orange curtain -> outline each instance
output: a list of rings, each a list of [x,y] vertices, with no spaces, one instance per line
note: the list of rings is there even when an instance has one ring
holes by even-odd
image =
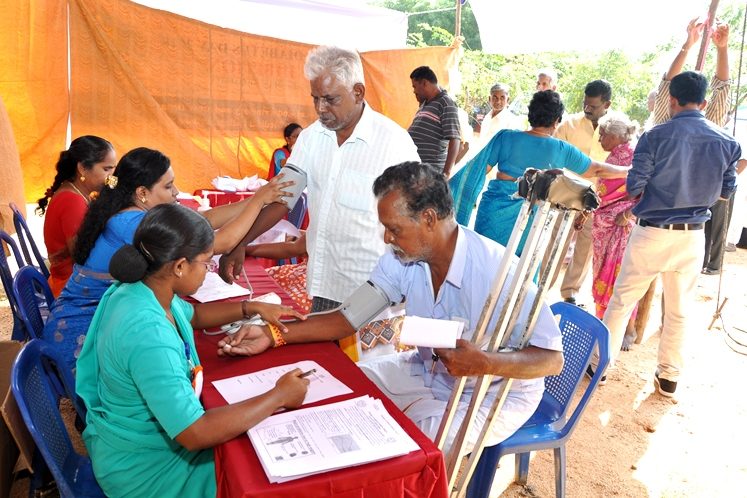
[[[23,186],[23,180],[18,152],[10,120],[1,96],[0,98],[0,163],[2,167],[2,173],[0,177],[0,219],[0,228],[10,233],[14,233],[14,228],[12,220],[13,215],[8,202],[14,202],[21,210],[25,209]]]
[[[282,128],[293,120],[306,127],[316,119],[302,65],[311,45],[252,35],[217,27],[122,0],[73,0],[71,7],[72,97],[72,135],[96,134],[113,141],[120,155],[134,146],[147,146],[160,149],[172,159],[180,189],[188,191],[210,186],[210,180],[219,174],[239,177],[255,174],[265,177],[271,151],[283,144]],[[409,125],[417,105],[410,89],[409,73],[416,66],[426,64],[443,69],[438,76],[445,79],[448,66],[454,59],[457,50],[448,47],[362,53],[367,81],[367,99],[374,108],[387,114],[405,127]]]
[[[272,150],[283,144],[282,128],[293,120],[306,127],[316,119],[302,65],[311,45],[258,36],[217,27],[122,0],[93,0],[47,1],[33,0],[0,6],[0,95],[4,98],[14,129],[23,168],[26,199],[36,200],[52,182],[57,154],[65,147],[65,130],[69,108],[72,138],[91,133],[112,141],[119,156],[138,145],[160,149],[172,159],[180,189],[187,192],[210,186],[210,180],[219,174],[240,177],[258,174],[264,177]],[[410,89],[409,74],[414,67],[425,64],[432,66],[445,86],[448,82],[446,70],[455,62],[456,49],[447,47],[370,52],[362,54],[366,79],[368,103],[407,128],[418,106]],[[67,4],[70,18],[70,97],[68,101],[66,74],[67,45],[65,24]]]
[[[449,88],[448,70],[457,66],[458,49],[451,47],[429,47],[423,48],[365,52],[361,54],[366,81],[366,100],[376,109],[406,128],[410,126],[418,105],[413,93],[409,76],[416,67],[425,65],[431,67],[437,75],[440,86]]]
[[[13,129],[10,135],[5,134],[5,138],[14,136],[13,152],[16,156],[15,160],[4,157],[0,167],[3,177],[2,187],[3,204],[9,197],[19,204],[23,204],[23,194],[17,195],[25,188],[25,199],[34,201],[42,195],[54,178],[54,166],[60,151],[65,148],[69,98],[67,90],[66,15],[66,2],[59,0],[15,0],[0,2],[0,97],[3,101]],[[21,176],[12,169],[18,166],[18,154],[23,168],[23,184],[14,184]]]

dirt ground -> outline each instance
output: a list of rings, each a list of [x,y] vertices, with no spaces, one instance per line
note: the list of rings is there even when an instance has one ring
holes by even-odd
[[[719,276],[700,276],[697,299],[690,316],[693,325],[686,355],[687,363],[679,383],[675,399],[671,400],[654,393],[653,379],[658,343],[659,309],[657,296],[644,340],[630,351],[621,353],[617,367],[608,372],[608,384],[599,388],[567,446],[567,497],[629,496],[634,497],[686,497],[747,496],[747,436],[744,427],[747,416],[747,400],[742,382],[747,376],[747,357],[733,351],[725,341],[726,332],[747,335],[747,249],[726,254],[720,300],[729,299],[711,331],[707,330],[716,310]],[[554,497],[553,453],[543,450],[532,460],[527,486],[511,485],[501,497]],[[8,338],[12,321],[5,296],[0,299],[0,339]],[[21,481],[14,488],[13,497],[26,496],[25,482]],[[590,294],[583,289],[581,303],[592,305]],[[550,301],[558,300],[557,289],[553,289]]]
[[[660,297],[655,300],[644,340],[628,352],[621,352],[616,368],[609,371],[607,384],[599,387],[567,446],[567,497],[623,496],[640,497],[730,497],[747,496],[747,437],[744,426],[747,416],[747,391],[742,383],[747,376],[747,357],[732,350],[725,340],[725,333],[742,334],[742,342],[747,336],[747,250],[726,253],[720,300],[729,299],[711,330],[707,330],[716,311],[719,277],[701,275],[698,284],[697,299],[690,316],[692,326],[686,353],[686,363],[673,401],[654,393],[653,381],[659,338]],[[527,486],[511,485],[501,497],[554,497],[553,451],[542,451],[531,461]],[[590,296],[584,303],[591,306],[593,302]]]

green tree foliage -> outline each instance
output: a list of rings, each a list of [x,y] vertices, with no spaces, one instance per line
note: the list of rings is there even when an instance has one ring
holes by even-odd
[[[625,113],[642,124],[649,115],[646,105],[648,93],[658,85],[662,71],[671,61],[674,49],[684,41],[686,29],[672,37],[671,41],[635,58],[616,50],[599,53],[588,52],[540,53],[512,55],[482,54],[476,21],[467,1],[462,10],[462,31],[465,49],[460,62],[460,70],[463,80],[455,99],[473,118],[488,112],[489,87],[499,82],[507,84],[511,88],[512,110],[524,111],[535,90],[536,70],[545,67],[552,67],[559,73],[559,88],[569,113],[579,112],[582,106],[584,85],[594,79],[604,79],[610,82],[613,90],[613,108]],[[454,39],[454,10],[409,16],[408,43],[413,46],[451,45]],[[719,14],[720,19],[730,25],[730,64],[733,83],[732,97],[743,102],[747,93],[747,53],[742,63],[741,90],[736,88],[742,39],[742,27],[745,5],[728,5]],[[374,0],[369,3],[409,13],[454,7],[456,0]],[[707,75],[715,74],[715,50],[710,47],[703,71]],[[694,61],[697,47],[691,57]]]
[[[408,39],[413,46],[433,46],[450,45],[455,28],[455,0],[378,0],[369,3],[394,10],[408,13]],[[462,20],[461,29],[465,47],[471,50],[481,50],[482,48],[477,23],[468,1],[462,8]],[[450,9],[438,12],[416,13],[441,9]],[[444,31],[451,34],[451,39],[442,35]]]

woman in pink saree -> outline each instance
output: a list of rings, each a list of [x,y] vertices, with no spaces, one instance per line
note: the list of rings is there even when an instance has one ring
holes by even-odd
[[[602,203],[594,213],[592,230],[593,246],[593,281],[592,292],[596,307],[596,317],[602,318],[612,295],[615,280],[618,274],[629,235],[635,223],[635,218],[630,211],[637,201],[628,198],[626,190],[626,178],[619,179],[600,179],[597,184]],[[605,151],[610,152],[606,162],[617,165],[628,166],[632,164],[633,152],[632,139],[635,135],[637,126],[624,114],[610,113],[599,122],[600,134],[600,142]],[[634,309],[626,334],[626,339],[631,331],[636,312]]]

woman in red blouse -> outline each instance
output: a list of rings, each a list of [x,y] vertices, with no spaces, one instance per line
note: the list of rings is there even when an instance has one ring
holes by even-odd
[[[49,285],[54,295],[59,295],[71,274],[73,263],[71,255],[73,251],[76,234],[86,212],[90,199],[96,195],[115,168],[116,156],[111,143],[104,139],[94,136],[81,136],[71,143],[69,149],[62,152],[56,166],[56,175],[52,185],[38,201],[37,214],[45,215],[44,226],[44,241],[49,255],[50,267]]]

